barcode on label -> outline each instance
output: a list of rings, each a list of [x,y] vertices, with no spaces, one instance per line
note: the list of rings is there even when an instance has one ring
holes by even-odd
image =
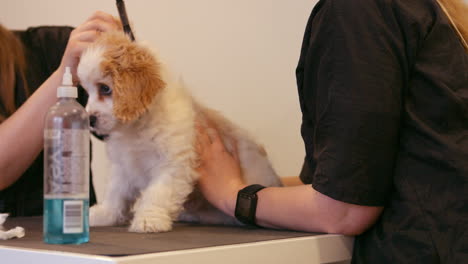
[[[79,233],[83,233],[83,201],[79,200],[65,200],[63,206],[63,234]]]

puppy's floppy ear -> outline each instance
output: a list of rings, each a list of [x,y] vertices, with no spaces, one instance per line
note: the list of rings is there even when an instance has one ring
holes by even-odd
[[[113,106],[114,115],[120,120],[124,122],[134,120],[144,113],[160,89],[164,88],[165,84],[160,75],[160,66],[150,51],[143,47],[129,40],[123,33],[117,32],[118,33],[109,34],[105,42],[106,50],[104,54],[104,58],[101,64],[101,69],[105,75],[110,75],[113,81]]]

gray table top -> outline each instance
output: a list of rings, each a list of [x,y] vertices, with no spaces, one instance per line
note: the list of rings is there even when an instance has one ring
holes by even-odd
[[[92,227],[90,230],[90,242],[79,245],[53,245],[45,244],[42,239],[42,217],[26,217],[22,218],[8,218],[4,226],[7,229],[19,226],[24,227],[26,231],[26,237],[4,241],[0,240],[0,246],[8,246],[20,248],[59,251],[75,253],[110,256],[123,256],[201,248],[205,247],[220,246],[264,241],[318,235],[318,234],[288,231],[282,231],[258,228],[244,227],[216,226],[199,225],[183,223],[176,223],[172,231],[164,233],[150,233],[144,234],[128,232],[126,226],[114,227]]]

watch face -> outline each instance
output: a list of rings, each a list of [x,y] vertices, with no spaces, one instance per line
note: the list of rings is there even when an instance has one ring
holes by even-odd
[[[258,198],[256,193],[265,187],[257,184],[253,184],[244,188],[238,192],[235,211],[235,217],[240,221],[245,224],[250,225],[256,225],[255,217],[257,204],[257,200]]]
[[[241,195],[239,198],[237,202],[237,206],[236,210],[241,216],[246,217],[250,215],[251,205],[251,200],[249,196],[245,195]]]

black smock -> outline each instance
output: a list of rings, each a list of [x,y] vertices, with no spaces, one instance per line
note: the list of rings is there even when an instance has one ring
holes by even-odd
[[[468,263],[468,54],[448,18],[435,0],[321,0],[313,10],[306,29],[299,64],[296,71],[299,95],[303,118],[301,132],[306,146],[306,156],[301,178],[304,183],[311,183],[315,190],[336,200],[359,205],[384,206],[384,211],[374,226],[356,238],[352,263]]]
[[[23,44],[25,50],[26,64],[26,72],[25,76],[28,82],[27,86],[31,95],[59,66],[68,41],[69,36],[73,28],[69,27],[36,27],[30,28],[25,31],[16,31],[14,32]],[[23,216],[42,215],[43,211],[43,152],[41,152],[30,167],[27,170],[16,182],[7,188],[0,191],[0,212],[6,212],[13,216]],[[27,98],[24,92],[23,84],[21,81],[17,81],[15,89],[15,101],[17,108],[25,102]],[[83,89],[79,89],[79,96],[78,100],[80,104],[85,105],[87,100],[87,96]],[[96,199],[91,179],[90,182],[90,205],[95,204]],[[18,137],[18,144],[21,144],[21,139]],[[37,118],[45,118],[42,115]]]

